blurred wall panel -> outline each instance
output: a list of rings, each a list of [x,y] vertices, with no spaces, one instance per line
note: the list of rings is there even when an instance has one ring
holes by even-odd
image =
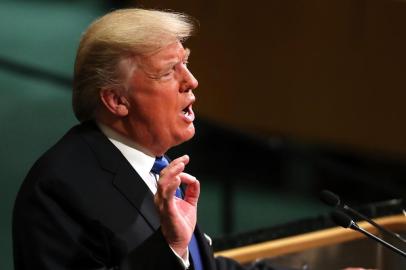
[[[279,134],[307,140],[329,142],[390,153],[406,154],[406,128],[402,121],[406,115],[405,99],[406,21],[406,1],[386,0],[308,0],[286,1],[279,0],[261,1],[195,1],[177,0],[171,1],[146,0],[137,2],[143,7],[172,9],[190,14],[200,20],[199,34],[186,44],[192,48],[191,68],[200,81],[200,86],[196,93],[198,97],[198,113],[213,120],[264,135]]]

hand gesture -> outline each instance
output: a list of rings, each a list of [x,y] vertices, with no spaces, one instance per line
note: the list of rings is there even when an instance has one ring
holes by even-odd
[[[166,168],[161,171],[158,183],[158,188],[154,198],[155,205],[157,206],[161,222],[161,229],[164,236],[168,243],[176,253],[182,257],[186,254],[187,248],[195,228],[197,216],[197,206],[200,190],[200,183],[195,177],[183,172],[189,161],[189,156],[185,155],[172,161]],[[175,197],[176,190],[182,183],[188,185],[183,199]]]

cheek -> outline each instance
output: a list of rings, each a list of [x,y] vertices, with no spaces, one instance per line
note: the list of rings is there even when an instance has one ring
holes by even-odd
[[[134,102],[135,110],[139,112],[144,119],[155,126],[160,125],[162,129],[167,128],[171,125],[178,124],[178,121],[181,120],[180,114],[181,108],[180,110],[181,105],[180,105],[178,89],[176,85],[170,84],[157,88],[151,89],[147,93],[146,91],[141,94],[134,96]]]

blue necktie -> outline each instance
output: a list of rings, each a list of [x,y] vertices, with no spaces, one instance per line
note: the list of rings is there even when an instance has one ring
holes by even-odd
[[[151,170],[152,173],[159,175],[162,170],[167,166],[169,165],[169,163],[167,159],[163,156],[159,157],[156,157],[156,159]]]
[[[199,248],[196,238],[194,234],[192,234],[192,237],[190,242],[188,246],[192,259],[194,268],[196,270],[203,270],[203,265],[201,259]],[[163,156],[159,157],[157,157],[151,170],[151,172],[152,172],[159,175],[159,174],[163,168],[164,169],[169,163],[167,159]],[[182,192],[180,188],[177,188],[175,196],[179,198],[182,198]]]

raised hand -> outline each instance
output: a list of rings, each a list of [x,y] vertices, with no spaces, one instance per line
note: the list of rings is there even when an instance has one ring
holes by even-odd
[[[185,257],[188,245],[191,239],[196,224],[197,214],[197,205],[200,192],[200,183],[195,177],[183,172],[189,161],[189,156],[185,155],[172,161],[166,168],[161,171],[157,192],[155,195],[154,200],[159,212],[161,224],[161,229],[164,236],[168,243],[176,253],[182,257]],[[175,197],[176,190],[181,183],[186,184],[187,188],[183,199]]]

